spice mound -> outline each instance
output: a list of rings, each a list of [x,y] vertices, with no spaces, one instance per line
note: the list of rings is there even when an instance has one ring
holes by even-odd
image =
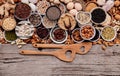
[[[116,37],[116,31],[114,30],[115,29],[109,26],[108,26],[106,27],[102,30],[102,31],[101,35],[103,39],[107,41],[111,41],[115,39],[114,38]]]
[[[15,10],[15,16],[16,18],[21,20],[26,19],[30,16],[31,12],[31,10],[30,6],[24,3],[18,3],[18,5],[16,5]]]
[[[9,18],[4,19],[3,21],[2,28],[7,31],[9,31],[14,29],[16,25],[16,22],[14,18],[9,17]]]
[[[42,39],[43,39],[47,38],[49,34],[49,30],[45,28],[41,28],[41,27],[37,29],[37,35]]]
[[[92,39],[95,35],[95,30],[93,26],[89,25],[83,25],[85,26],[81,27],[80,32],[81,37],[86,40],[88,40]]]
[[[29,19],[30,22],[36,27],[40,25],[41,23],[41,16],[37,13],[35,13],[31,15]]]
[[[80,29],[79,28],[75,28],[77,29],[73,30],[72,35],[72,39],[73,37],[74,42],[80,42],[81,41],[82,43],[83,40],[81,36],[80,35]]]
[[[77,21],[81,24],[85,24],[90,22],[91,18],[91,16],[88,12],[84,12],[80,11],[77,15],[76,18],[77,16]]]
[[[11,30],[13,31],[5,31],[4,33],[6,41],[11,42],[16,40],[17,38],[16,33],[15,35],[15,30]]]
[[[50,6],[46,11],[46,17],[47,15],[48,19],[53,20],[58,20],[59,19],[61,14],[61,10],[56,6]]]
[[[97,23],[101,23],[105,21],[106,17],[106,12],[101,8],[96,8],[94,9],[93,9],[91,13],[92,19],[93,22]]]

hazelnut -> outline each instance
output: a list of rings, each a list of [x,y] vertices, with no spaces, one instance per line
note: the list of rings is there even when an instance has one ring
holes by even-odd
[[[120,15],[118,14],[116,14],[115,17],[116,20],[120,20]]]
[[[118,0],[116,0],[114,3],[115,6],[119,6],[120,5],[120,1]]]

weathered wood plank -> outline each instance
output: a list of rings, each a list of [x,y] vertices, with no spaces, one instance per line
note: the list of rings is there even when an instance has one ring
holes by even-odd
[[[38,56],[40,55],[34,56],[35,55],[27,56],[21,55],[19,54],[19,50],[26,49],[32,50],[36,50],[38,49],[34,48],[30,45],[25,45],[22,49],[18,49],[15,45],[12,46],[8,44],[6,45],[1,45],[3,46],[0,50],[0,76],[72,76],[89,75],[120,75],[120,46],[109,47],[106,51],[102,51],[100,45],[97,45],[93,46],[93,47],[88,54],[84,55],[76,55],[76,57],[74,61],[70,63],[63,62],[54,57],[50,56]],[[47,49],[43,51],[48,51],[48,49]],[[52,49],[49,49],[49,51],[52,51]]]

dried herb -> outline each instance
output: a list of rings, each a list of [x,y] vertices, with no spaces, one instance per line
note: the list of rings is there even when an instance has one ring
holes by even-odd
[[[13,31],[5,31],[5,36],[6,40],[11,41],[13,41],[17,39],[17,37],[15,33],[15,30],[11,30]]]

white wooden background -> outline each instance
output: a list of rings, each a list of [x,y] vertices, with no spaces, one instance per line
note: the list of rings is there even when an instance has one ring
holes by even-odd
[[[35,55],[28,56],[20,55],[19,52],[20,50],[25,49],[33,50],[37,50],[37,49],[32,47],[30,44],[26,45],[21,49],[18,49],[16,45],[4,44],[0,49],[0,76],[74,76],[91,75],[99,75],[103,76],[104,75],[120,75],[120,46],[116,46],[116,45],[112,47],[108,47],[106,51],[101,50],[101,46],[99,45],[97,45],[93,46],[89,53],[85,55],[76,55],[76,57],[74,61],[70,63],[68,63],[61,61],[55,57],[51,56],[38,56],[40,55],[34,56]],[[49,50],[50,51],[49,49],[45,50],[45,51]]]

